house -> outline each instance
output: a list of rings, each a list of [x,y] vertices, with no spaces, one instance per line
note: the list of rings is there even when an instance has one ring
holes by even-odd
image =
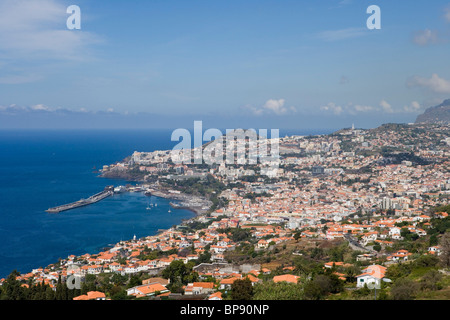
[[[158,293],[166,293],[170,291],[164,286],[159,283],[150,283],[152,284],[147,284],[134,287],[127,289],[127,295],[133,295],[139,297],[148,296],[152,296]]]
[[[232,276],[234,277],[224,279],[220,281],[220,283],[219,290],[230,289],[231,289],[231,287],[234,282],[234,281],[238,280],[242,278],[241,276]]]
[[[99,274],[103,271],[103,267],[100,265],[90,265],[92,266],[87,266],[87,274]]]
[[[210,248],[211,251],[218,254],[224,253],[228,248],[229,247],[224,247],[215,245],[211,245]]]
[[[425,230],[418,228],[414,229],[413,232],[414,232],[420,237],[422,237],[427,235],[427,232]]]
[[[225,258],[223,254],[219,253],[213,253],[211,256],[211,260],[214,261],[220,262],[225,261]]]
[[[269,243],[264,239],[262,239],[258,241],[257,245],[257,249],[267,249],[269,245]]]
[[[147,284],[158,283],[164,286],[166,286],[171,282],[167,279],[166,279],[158,277],[154,277],[152,278],[146,279],[142,281],[142,282],[143,285]]]
[[[262,268],[261,270],[264,275],[267,275],[271,273],[271,270],[267,268]]]
[[[357,288],[361,288],[365,286],[363,285],[370,284],[381,285],[381,280],[384,278],[387,268],[379,265],[371,265],[369,266],[363,270],[363,273],[357,276]]]
[[[378,234],[378,232],[374,231],[372,232],[368,232],[364,234],[363,235],[361,239],[361,244],[364,246],[373,241],[377,240]]]
[[[427,251],[428,251],[429,255],[430,254],[440,255],[441,253],[441,247],[439,246],[433,246],[429,247]]]
[[[442,219],[448,217],[448,213],[444,212],[436,212],[435,215],[436,217]]]
[[[192,295],[207,294],[211,294],[214,290],[214,283],[212,282],[192,282],[194,283],[189,283],[185,288],[185,295]]]
[[[398,250],[397,252],[387,257],[387,260],[390,261],[395,261],[393,262],[402,261],[408,261],[408,256],[412,255],[406,250]]]
[[[401,232],[401,228],[397,227],[391,227],[389,230],[389,236],[393,238],[394,239],[400,237]]]
[[[274,276],[273,280],[275,283],[282,282],[286,282],[293,283],[297,284],[300,278],[301,277],[289,274],[284,275]]]
[[[412,218],[416,221],[422,222],[425,221],[429,221],[431,218],[429,216],[425,215],[422,215]]]
[[[114,272],[117,272],[120,268],[121,270],[121,265],[117,262],[112,262],[114,263],[109,264],[109,269]]]
[[[85,295],[81,295],[73,298],[73,300],[106,300],[106,297],[104,293],[103,292],[95,291],[90,291]]]
[[[222,294],[219,290],[218,292],[216,292],[212,294],[208,297],[208,300],[222,300]]]
[[[374,258],[375,256],[375,254],[361,254],[356,257],[357,262],[358,261],[368,261]]]
[[[353,264],[349,264],[342,262],[328,262],[324,264],[324,267],[330,269],[334,267],[332,266],[337,267],[343,267],[345,268],[353,266],[351,265]]]

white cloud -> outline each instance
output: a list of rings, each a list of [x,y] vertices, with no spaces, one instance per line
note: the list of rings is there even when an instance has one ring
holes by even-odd
[[[264,111],[263,109],[255,107],[251,105],[247,105],[243,107],[243,109],[247,110],[251,113],[256,116],[260,116],[263,115]]]
[[[31,106],[31,109],[37,111],[52,111],[52,109],[47,106],[46,106],[42,104],[38,104],[38,105]]]
[[[384,112],[389,113],[393,113],[394,111],[392,107],[387,101],[383,100],[380,102],[380,106]]]
[[[429,29],[419,31],[415,32],[413,39],[414,43],[420,46],[425,46],[431,44],[435,44],[439,42],[439,40],[437,32]]]
[[[287,110],[284,106],[285,101],[286,100],[282,99],[277,100],[271,99],[264,104],[263,109],[269,110],[278,115],[284,114],[288,111]]]
[[[426,78],[418,76],[415,76],[411,78],[407,81],[407,85],[410,87],[422,87],[427,89],[435,93],[443,93],[447,94],[450,93],[450,81],[447,80],[440,77],[436,74],[432,74],[431,78]]]
[[[3,57],[9,60],[17,61],[17,59],[51,59],[74,60],[82,60],[86,58],[86,53],[89,46],[100,41],[99,37],[91,33],[82,30],[67,30],[65,20],[70,16],[66,12],[67,7],[61,3],[55,0],[2,0],[0,3],[0,41]]]
[[[335,103],[331,102],[324,106],[320,107],[321,110],[332,113],[336,115],[345,114],[349,114],[354,115],[364,113],[382,112],[389,113],[393,113],[395,112],[391,105],[385,100],[381,100],[379,106],[375,106],[359,104],[348,103],[344,105],[338,105]]]
[[[420,111],[421,107],[419,103],[416,101],[414,101],[409,105],[404,106],[403,111],[408,112],[416,112]]]
[[[286,107],[285,104],[285,99],[270,99],[265,102],[263,106],[259,107],[251,106],[253,105],[247,105],[243,108],[249,111],[254,115],[259,116],[266,114],[284,115],[297,112],[296,108],[294,106]]]
[[[374,111],[375,109],[375,108],[371,106],[361,105],[356,105],[353,107],[356,112],[367,112]]]
[[[325,111],[329,111],[337,115],[341,114],[343,112],[343,108],[340,106],[339,106],[332,102],[331,102],[324,106],[320,107],[320,109]]]

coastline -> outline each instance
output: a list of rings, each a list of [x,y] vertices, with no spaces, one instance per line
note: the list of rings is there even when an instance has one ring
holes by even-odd
[[[172,193],[168,191],[162,189],[156,190],[152,189],[151,194],[153,196],[158,197],[170,200],[181,201],[181,206],[174,206],[171,202],[171,207],[175,209],[183,209],[188,210],[194,212],[197,216],[202,215],[207,213],[210,207],[209,202],[211,201],[198,197],[183,193]],[[199,205],[194,205],[197,203]]]
[[[168,200],[181,201],[207,201],[198,197],[182,193],[174,193],[164,189],[152,189],[151,195],[156,197],[161,198]],[[200,216],[205,214],[210,208],[200,208],[197,206],[193,206],[189,205],[181,207],[174,207],[169,203],[170,206],[175,209],[187,210],[193,212],[195,216],[187,219],[183,219],[176,224],[182,225],[190,222],[194,219]],[[101,250],[94,253],[89,253],[94,255],[106,250],[113,248],[119,245],[121,241],[131,241],[132,238],[110,243],[102,248]],[[122,193],[140,192],[144,192],[146,189],[143,188],[144,185],[139,185],[133,187],[137,190],[128,190]],[[153,236],[161,234],[170,229],[170,227],[163,229],[159,229],[153,234],[148,234],[143,237]],[[72,253],[68,252],[68,256],[72,255]],[[48,265],[52,265],[56,262],[53,262]],[[38,266],[34,267],[38,269]]]

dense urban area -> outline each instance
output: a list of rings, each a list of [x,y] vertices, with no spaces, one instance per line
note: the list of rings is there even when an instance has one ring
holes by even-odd
[[[187,208],[197,213],[195,217],[154,235],[120,242],[113,247],[97,254],[71,255],[45,267],[38,267],[28,273],[13,272],[5,279],[0,280],[0,298],[5,299],[95,300],[153,299],[162,300],[383,300],[450,299],[450,159],[450,126],[433,124],[386,124],[374,129],[346,128],[328,135],[279,137],[279,166],[263,172],[265,164],[175,164],[170,157],[170,150],[138,152],[118,163],[105,165],[102,171],[103,178],[118,178],[134,181],[136,185],[123,186],[129,192],[147,192],[152,195],[173,199],[173,209]]]

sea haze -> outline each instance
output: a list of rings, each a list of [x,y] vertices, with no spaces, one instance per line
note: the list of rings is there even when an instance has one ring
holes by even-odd
[[[127,193],[114,196],[92,205],[56,214],[45,213],[47,208],[86,198],[102,190],[106,185],[121,185],[128,182],[99,178],[97,170],[104,165],[117,162],[137,151],[170,150],[177,142],[171,142],[171,130],[8,130],[0,131],[0,277],[6,277],[14,268],[22,273],[30,272],[33,268],[44,267],[72,254],[97,253],[105,247],[123,240],[130,240],[135,234],[138,238],[157,233],[158,229],[166,229],[194,216],[189,210],[173,210],[168,214],[169,201],[161,198],[147,197],[141,193]],[[159,204],[151,210],[146,210],[149,201]],[[280,132],[280,136],[297,132]]]

